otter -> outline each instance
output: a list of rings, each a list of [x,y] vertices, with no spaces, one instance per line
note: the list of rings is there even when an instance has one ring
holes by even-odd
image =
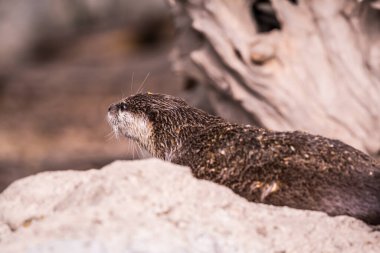
[[[374,158],[340,141],[299,131],[289,132],[278,132],[252,126],[234,124],[190,106],[182,99],[167,95],[147,93],[141,93],[126,98],[110,106],[108,110],[108,121],[116,136],[121,135],[133,140],[155,157],[178,164],[190,167],[195,177],[212,181],[226,186],[249,201],[308,210],[322,211],[332,216],[343,215],[352,216],[373,225],[380,224],[380,164]]]

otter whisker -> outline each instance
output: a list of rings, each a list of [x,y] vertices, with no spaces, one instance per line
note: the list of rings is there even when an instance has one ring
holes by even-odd
[[[112,140],[115,135],[114,131],[113,130],[111,131],[105,135],[106,141],[109,142]]]
[[[128,139],[128,144],[132,151],[132,160],[134,160],[135,154],[135,143],[131,140]]]
[[[137,144],[138,155],[140,159],[143,157],[142,153],[143,155],[142,150],[139,144]]]
[[[132,72],[131,80],[130,93],[133,94],[133,90],[134,80],[134,72]]]
[[[145,82],[146,82],[150,74],[150,72],[148,72],[145,78],[141,84],[138,90],[137,89],[137,94],[141,92],[143,90]]]
[[[133,160],[141,158],[141,150],[139,145],[137,145],[139,144],[133,141],[131,141],[133,150]],[[135,157],[136,155],[136,159]]]

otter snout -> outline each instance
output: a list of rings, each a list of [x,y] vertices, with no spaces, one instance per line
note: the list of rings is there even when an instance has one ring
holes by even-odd
[[[113,104],[109,106],[108,111],[108,112],[112,114],[116,114],[118,112],[119,108],[118,104]]]

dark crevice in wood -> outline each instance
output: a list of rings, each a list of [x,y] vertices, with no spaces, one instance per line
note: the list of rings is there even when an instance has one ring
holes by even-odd
[[[241,54],[239,50],[235,48],[234,51],[235,54],[239,60],[243,62],[243,59]]]
[[[188,77],[185,78],[184,89],[187,91],[191,91],[197,88],[199,84],[196,79],[188,76]]]
[[[259,33],[265,33],[269,32],[273,30],[281,30],[282,26],[277,17],[274,9],[270,0],[256,0],[252,5],[251,9],[253,18],[255,22],[257,29]],[[298,5],[298,0],[288,0],[291,4],[296,5]]]
[[[271,3],[271,1],[267,0],[256,0],[252,5],[251,9],[254,21],[256,25],[258,33],[264,33],[269,32],[276,29],[280,30],[281,29],[281,25],[279,21],[276,16],[275,12]]]

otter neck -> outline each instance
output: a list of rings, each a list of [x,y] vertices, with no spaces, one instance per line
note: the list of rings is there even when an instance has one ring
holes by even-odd
[[[151,150],[148,150],[153,156],[162,159],[166,161],[173,161],[180,156],[183,146],[189,138],[194,138],[194,136],[202,130],[207,127],[203,125],[199,125],[187,124],[182,126],[171,129],[172,130],[165,133],[161,133],[160,135],[153,138],[155,141],[152,147],[155,147]]]
[[[164,132],[159,131],[155,132],[152,139],[153,141],[152,145],[148,145],[151,147],[147,147],[147,151],[151,153],[155,157],[159,158],[166,161],[171,161],[177,156],[181,149],[184,142],[191,136],[193,131],[196,127],[192,125],[186,125],[179,127],[170,127],[168,126]]]
[[[154,156],[164,160],[171,161],[179,156],[183,147],[190,137],[192,138],[208,127],[226,123],[222,118],[208,114],[201,110],[189,107],[181,108],[173,112],[171,111],[167,114],[161,112],[152,122],[152,138],[150,138],[151,144],[148,148],[148,151]]]

